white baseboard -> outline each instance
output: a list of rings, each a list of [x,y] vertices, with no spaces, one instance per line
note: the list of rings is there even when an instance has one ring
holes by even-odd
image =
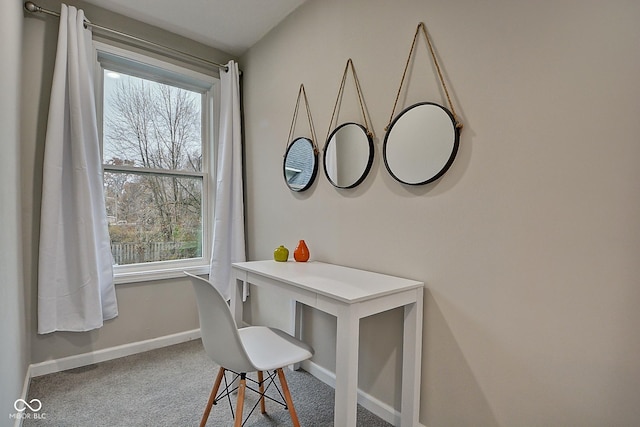
[[[401,414],[392,407],[367,393],[364,392],[358,388],[358,403],[363,407],[387,422],[395,426],[400,426]],[[309,360],[300,363],[302,368],[321,381],[335,389],[335,373],[332,372]]]
[[[23,384],[23,388],[20,397],[23,401],[26,401],[28,395],[28,391],[30,382],[31,374],[31,365],[28,365]],[[23,421],[24,420],[20,417],[15,417],[14,427],[22,427]]]
[[[201,337],[200,329],[196,329],[179,333],[104,349],[91,352],[38,363],[30,365],[28,373],[28,378],[35,377],[89,365],[139,353],[197,339]]]

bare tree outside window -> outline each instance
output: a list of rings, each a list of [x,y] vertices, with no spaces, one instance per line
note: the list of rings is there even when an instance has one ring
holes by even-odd
[[[202,177],[197,174],[202,171],[201,93],[124,74],[105,70],[104,92],[103,153],[105,167],[104,180],[106,203],[115,264],[126,264],[202,257]]]

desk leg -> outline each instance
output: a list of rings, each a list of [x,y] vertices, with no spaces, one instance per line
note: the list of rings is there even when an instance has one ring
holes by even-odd
[[[293,336],[299,339],[302,339],[302,304],[295,300],[291,300],[291,310],[290,329],[288,332]],[[289,366],[290,369],[295,370],[299,370],[301,363],[297,363]]]
[[[234,319],[238,328],[244,327],[243,318],[243,309],[242,292],[244,281],[236,278],[233,282],[231,293],[230,308]]]
[[[335,406],[334,421],[334,426],[349,427],[355,427],[357,415],[357,397],[359,330],[359,318],[355,315],[354,310],[349,307],[344,307],[339,309],[337,320],[336,366]]]
[[[423,289],[418,289],[417,302],[404,306],[403,348],[402,392],[401,403],[401,427],[413,427],[419,425],[420,393],[422,354],[423,298]]]

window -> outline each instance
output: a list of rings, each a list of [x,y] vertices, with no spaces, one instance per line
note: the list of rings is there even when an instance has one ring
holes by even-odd
[[[177,276],[185,269],[208,269],[211,241],[209,226],[212,200],[209,182],[212,174],[213,97],[217,87],[215,78],[137,54],[96,42],[98,62],[98,109],[101,113],[101,129],[105,200],[114,266],[117,283]]]

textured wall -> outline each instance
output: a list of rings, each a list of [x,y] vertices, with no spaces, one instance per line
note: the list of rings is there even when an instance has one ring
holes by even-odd
[[[0,25],[2,32],[0,39],[0,56],[3,60],[3,78],[0,82],[0,126],[1,132],[0,137],[2,152],[0,156],[0,201],[0,218],[2,222],[2,231],[0,237],[0,338],[3,348],[0,352],[0,426],[11,426],[14,420],[9,418],[9,414],[15,414],[14,403],[21,395],[29,360],[29,351],[26,326],[20,244],[20,129],[19,125],[20,103],[20,53],[22,34],[22,18],[21,13],[22,3],[18,0],[12,0],[3,3],[0,7]]]
[[[570,426],[634,425],[640,417],[640,334],[636,331],[640,321],[640,213],[639,122],[640,100],[640,3],[628,1],[428,1],[312,0],[304,4],[240,59],[243,68],[246,135],[248,249],[250,259],[267,259],[280,243],[294,248],[298,239],[305,239],[314,259],[422,280],[426,283],[421,421],[425,426],[521,425]],[[456,106],[464,124],[458,156],[448,173],[436,183],[409,189],[390,178],[381,159],[382,142],[414,31],[419,21],[426,22]],[[370,176],[357,189],[342,191],[332,188],[320,170],[315,184],[305,193],[293,194],[282,181],[282,158],[299,84],[304,82],[320,144],[322,148],[345,62],[350,57],[354,62],[376,135],[376,156]],[[401,313],[394,311],[363,321],[360,386],[383,401],[398,407]],[[423,100],[445,102],[422,41],[410,73],[405,106]],[[329,332],[336,322],[328,315],[306,312],[306,333],[317,350],[316,362],[332,370],[335,335]],[[253,320],[286,325],[288,304],[274,295],[253,294]],[[354,92],[346,92],[341,121],[360,120]]]

